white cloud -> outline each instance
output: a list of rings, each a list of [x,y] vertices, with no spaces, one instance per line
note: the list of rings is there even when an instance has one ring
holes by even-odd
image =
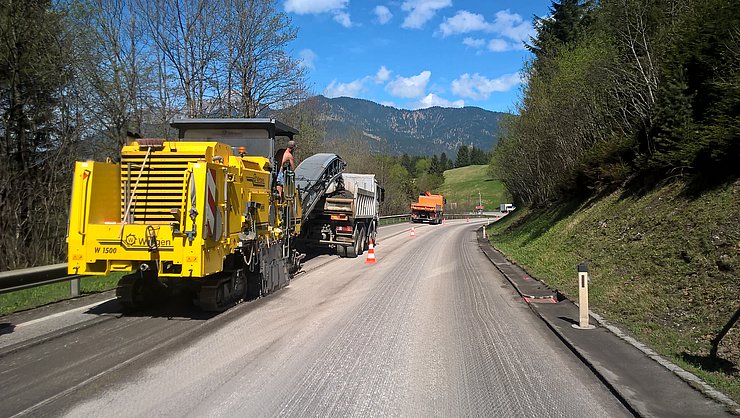
[[[349,0],[285,0],[284,5],[285,11],[295,13],[300,15],[305,14],[315,14],[330,13],[334,15],[333,19],[346,28],[353,26],[350,16],[345,10]]]
[[[440,25],[439,29],[443,37],[451,35],[471,32],[476,31],[491,31],[491,24],[489,24],[481,14],[475,14],[462,9],[454,16],[450,18],[446,18]]]
[[[496,13],[496,18],[492,25],[493,31],[511,39],[517,43],[521,43],[529,40],[529,37],[534,35],[534,29],[530,22],[525,20],[518,14],[509,12],[509,10],[503,10]]]
[[[366,84],[370,82],[381,84],[390,78],[391,71],[382,65],[374,76],[368,75],[347,83],[341,83],[336,80],[334,80],[324,89],[323,94],[327,97],[331,98],[345,96],[358,98],[362,92],[366,91]]]
[[[430,93],[418,101],[412,104],[412,108],[418,109],[427,108],[435,106],[460,108],[464,106],[464,100],[451,101],[438,96],[432,93]]]
[[[359,93],[363,91],[365,87],[364,84],[367,77],[358,79],[348,83],[340,83],[334,80],[324,89],[323,95],[330,98],[339,97],[359,97]]]
[[[501,38],[494,38],[486,42],[486,39],[466,37],[462,42],[464,45],[480,50],[476,53],[481,55],[482,51],[480,49],[486,45],[487,50],[494,52],[501,52],[517,50],[524,50],[525,47],[524,43],[511,42]]]
[[[374,80],[376,84],[380,84],[386,81],[390,78],[391,71],[389,70],[383,65],[380,68],[377,72],[374,78]]]
[[[316,53],[310,49],[304,49],[299,52],[300,64],[304,67],[310,69],[315,69],[315,62],[318,57]]]
[[[347,0],[286,0],[284,4],[285,11],[300,14],[317,14],[336,11],[344,9],[349,1]]]
[[[445,19],[439,26],[439,33],[444,37],[452,35],[479,31],[498,34],[500,36],[489,42],[488,49],[495,52],[524,49],[524,42],[528,41],[530,37],[534,35],[535,31],[531,23],[525,20],[518,14],[512,13],[508,10],[502,10],[496,13],[493,22],[487,22],[483,15],[472,13],[461,9],[455,16]],[[479,47],[483,44],[471,44],[474,38],[467,38],[462,42],[469,46]]]
[[[401,9],[409,13],[404,20],[402,27],[419,29],[428,21],[433,18],[437,10],[452,6],[452,0],[405,0],[402,4]]]
[[[425,90],[431,76],[431,71],[426,70],[415,76],[407,77],[396,76],[395,79],[387,84],[385,89],[393,96],[403,98],[415,98],[424,95]]]
[[[393,16],[388,7],[381,5],[379,5],[374,8],[374,12],[377,18],[378,22],[382,25],[382,24],[386,24],[392,17]]]
[[[334,16],[334,20],[341,24],[343,27],[347,28],[352,27],[352,23],[349,14],[345,12],[341,11],[342,12],[336,12]]]
[[[495,79],[489,79],[477,73],[470,76],[467,72],[452,82],[452,92],[459,97],[468,98],[476,100],[485,100],[494,92],[503,92],[508,91],[522,82],[521,74],[516,73],[503,75]]]
[[[498,38],[494,38],[489,41],[488,46],[488,50],[495,52],[502,52],[507,51],[512,49],[516,45],[511,45],[506,41],[502,39]]]
[[[470,47],[475,48],[479,48],[485,45],[485,40],[483,39],[467,37],[463,39],[463,44]]]

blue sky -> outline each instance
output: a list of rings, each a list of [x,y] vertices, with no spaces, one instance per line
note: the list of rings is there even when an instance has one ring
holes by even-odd
[[[445,0],[392,0],[382,1],[338,0],[281,0],[281,6],[299,29],[298,38],[291,46],[294,54],[302,60],[314,92],[331,97],[347,96],[366,99],[398,108],[413,109],[435,106],[452,107],[475,106],[494,111],[513,111],[520,94],[522,63],[531,56],[522,44],[533,34],[532,16],[546,16],[551,1]]]

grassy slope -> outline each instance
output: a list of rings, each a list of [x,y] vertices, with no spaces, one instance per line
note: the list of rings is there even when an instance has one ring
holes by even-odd
[[[486,211],[497,210],[500,203],[509,203],[512,199],[501,182],[493,179],[487,174],[488,165],[474,165],[444,171],[445,182],[436,192],[444,195],[447,200],[449,210],[454,211],[456,202],[457,211],[465,211],[472,210],[478,203],[478,192],[480,191],[482,201]]]
[[[591,274],[590,301],[592,310],[621,325],[638,338],[683,367],[697,374],[736,400],[740,402],[740,324],[736,325],[723,340],[719,350],[720,361],[708,360],[710,341],[737,309],[740,296],[740,181],[726,187],[706,192],[697,197],[685,195],[683,184],[668,185],[642,196],[623,195],[619,192],[591,202],[573,204],[540,212],[518,211],[490,227],[491,240],[494,245],[523,266],[535,277],[577,299],[576,266],[580,261],[589,260]]]

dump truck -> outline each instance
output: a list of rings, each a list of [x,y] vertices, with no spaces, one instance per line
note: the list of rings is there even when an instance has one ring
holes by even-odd
[[[425,192],[418,197],[418,202],[411,204],[411,220],[415,223],[428,222],[431,224],[441,224],[443,217],[443,208],[446,201],[442,195]]]
[[[378,184],[374,174],[343,173],[323,194],[302,224],[302,233],[299,239],[300,244],[309,247],[324,247],[332,249],[341,257],[355,258],[368,248],[369,240],[376,241],[379,216],[379,207],[384,198],[384,189]],[[312,177],[313,166],[320,166],[322,158],[330,158],[331,154],[318,154],[301,163],[296,170],[297,185],[303,189],[302,179]]]

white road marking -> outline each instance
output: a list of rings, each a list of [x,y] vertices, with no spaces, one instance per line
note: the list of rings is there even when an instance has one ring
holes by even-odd
[[[32,325],[52,319],[69,314],[74,312],[83,311],[88,309],[99,305],[109,301],[115,300],[117,298],[110,298],[98,302],[80,307],[57,313],[18,324],[14,327],[18,328]]]

